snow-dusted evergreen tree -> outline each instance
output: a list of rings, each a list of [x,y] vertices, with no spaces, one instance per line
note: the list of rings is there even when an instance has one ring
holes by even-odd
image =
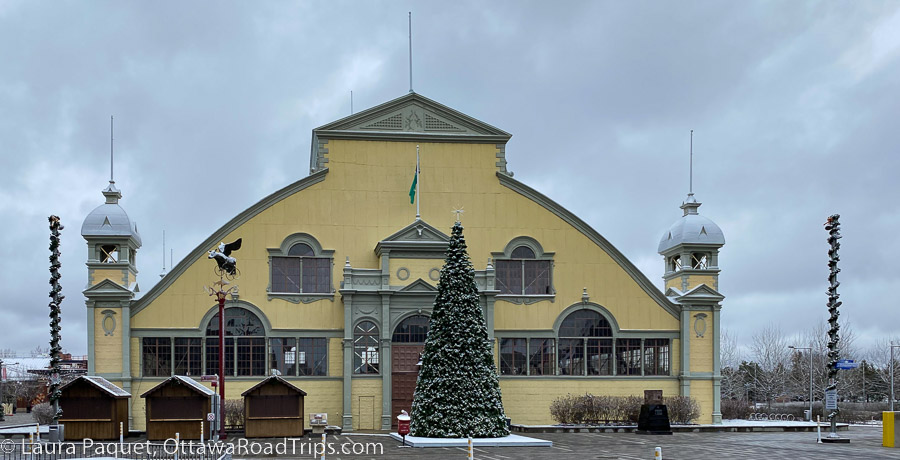
[[[474,270],[467,253],[462,225],[457,221],[453,227],[444,266],[441,270],[437,296],[422,357],[422,366],[418,377],[412,406],[411,431],[414,436],[451,438],[470,437],[501,437],[509,434],[502,404],[499,383],[485,321],[474,279]]]

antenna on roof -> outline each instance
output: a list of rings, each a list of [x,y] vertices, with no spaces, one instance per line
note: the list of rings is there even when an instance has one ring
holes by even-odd
[[[691,129],[690,134],[690,157],[689,178],[689,194],[692,195],[692,157],[693,159],[692,151],[692,147],[693,129]]]
[[[411,12],[409,12],[409,80],[410,86],[409,93],[413,93],[413,82],[412,61],[412,45],[411,22]]]
[[[113,168],[113,151],[114,139],[113,132],[114,128],[113,121],[113,117],[111,114],[110,121],[110,183],[114,185]]]

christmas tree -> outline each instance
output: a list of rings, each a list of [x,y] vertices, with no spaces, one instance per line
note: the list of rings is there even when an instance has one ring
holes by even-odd
[[[422,357],[422,366],[418,377],[412,406],[411,431],[414,436],[449,438],[473,437],[477,438],[505,436],[509,434],[502,404],[499,383],[485,321],[474,279],[474,270],[467,253],[462,224],[455,222],[444,265],[441,271],[438,292]]]

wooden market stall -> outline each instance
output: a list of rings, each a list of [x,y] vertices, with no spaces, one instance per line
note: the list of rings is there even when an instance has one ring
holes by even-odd
[[[65,425],[65,436],[69,439],[78,439],[110,440],[119,438],[121,422],[124,434],[127,435],[129,429],[128,416],[128,405],[130,394],[102,377],[96,376],[80,376],[61,387],[60,406],[64,412],[59,422]]]
[[[298,437],[304,435],[304,397],[308,394],[279,376],[271,376],[244,392],[245,434],[246,438],[263,437]]]
[[[141,397],[146,399],[146,429],[148,440],[163,440],[173,438],[180,432],[180,439],[199,439],[201,435],[201,426],[207,431],[209,426],[205,416],[211,412],[212,399],[216,393],[189,377],[181,376],[172,376],[146,392]]]

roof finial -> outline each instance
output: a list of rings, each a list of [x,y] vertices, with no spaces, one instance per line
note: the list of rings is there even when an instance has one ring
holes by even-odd
[[[116,204],[121,197],[121,193],[115,186],[113,171],[113,149],[114,145],[113,126],[113,115],[110,118],[110,178],[108,187],[102,192],[106,199],[106,204]]]
[[[409,78],[410,88],[408,92],[413,93],[413,81],[412,60],[412,45],[411,22],[411,12],[409,12]]]
[[[693,195],[692,188],[692,157],[693,159],[692,151],[692,147],[693,129],[691,129],[690,132],[690,155],[689,178],[689,195]]]
[[[110,184],[114,184],[113,167],[113,160],[114,132],[113,116],[111,114],[110,121]]]

